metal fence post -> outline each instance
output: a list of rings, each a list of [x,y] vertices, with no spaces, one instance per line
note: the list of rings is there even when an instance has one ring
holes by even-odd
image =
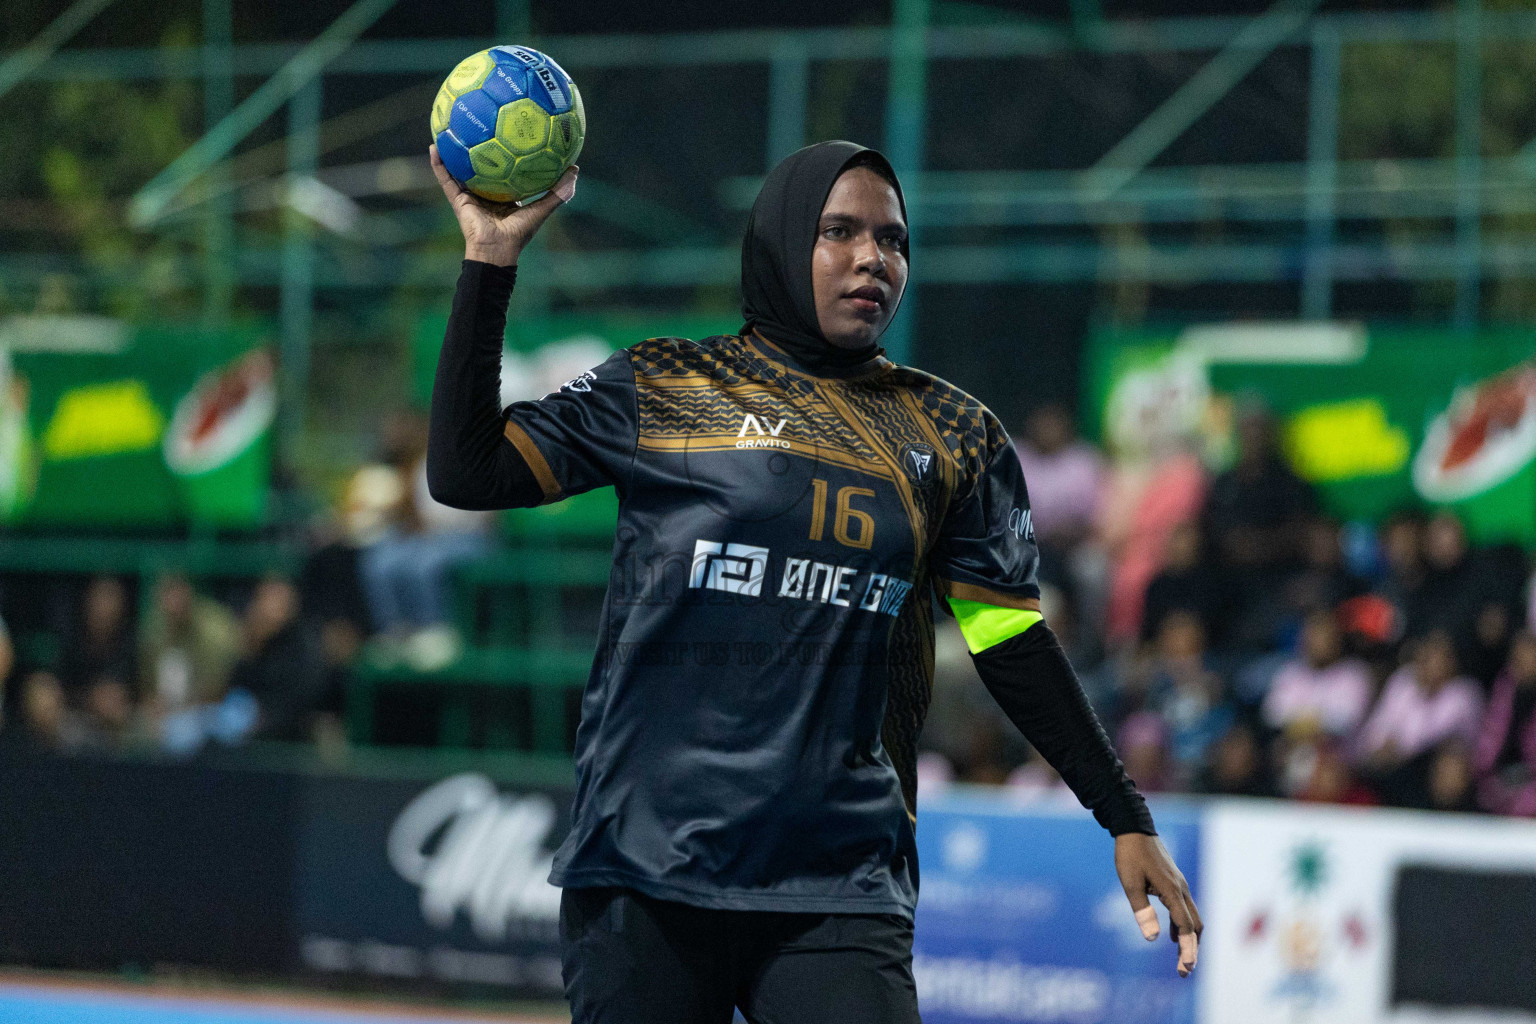
[[[784,158],[804,145],[808,97],[809,59],[804,46],[787,39],[775,49],[770,66],[768,109],[767,165],[768,171]]]
[[[910,229],[913,211],[920,203],[921,176],[925,122],[927,64],[926,50],[930,0],[895,0],[890,45],[886,123],[886,153],[903,185]],[[910,280],[900,310],[881,339],[891,360],[907,364],[913,357],[912,337],[917,314],[917,289]],[[917,242],[917,232],[913,230],[913,244]]]
[[[227,323],[236,285],[234,259],[234,198],[228,191],[228,174],[223,166],[215,165],[209,169],[206,182],[210,197],[203,211],[203,318],[206,326],[219,327]],[[209,128],[223,121],[234,108],[234,95],[232,56],[232,0],[203,0],[204,123]]]
[[[1341,40],[1335,27],[1327,20],[1313,25],[1310,43],[1311,66],[1306,184],[1306,236],[1307,252],[1302,284],[1301,313],[1306,320],[1324,320],[1332,315],[1333,291],[1333,250],[1336,226],[1336,201],[1341,63]]]
[[[1476,329],[1480,310],[1481,258],[1481,91],[1482,61],[1481,0],[1457,0],[1456,20],[1455,168],[1456,172],[1456,284],[1453,323],[1457,330],[1468,332]]]
[[[296,464],[300,440],[303,432],[313,315],[315,253],[312,222],[295,208],[292,199],[293,190],[312,177],[318,166],[322,79],[316,75],[289,101],[287,187],[290,191],[290,204],[284,212],[284,238],[281,263],[279,307],[281,338],[281,369],[279,397],[281,455],[290,468]]]

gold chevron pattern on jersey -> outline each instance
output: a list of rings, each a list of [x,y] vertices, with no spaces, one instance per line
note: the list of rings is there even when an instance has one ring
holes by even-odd
[[[837,454],[844,451],[853,457],[851,468],[888,476],[880,456],[827,405],[809,380],[782,370],[760,357],[737,338],[723,336],[696,343],[674,338],[651,339],[629,349],[636,376],[640,446],[649,449],[674,448],[667,440],[686,438],[689,450],[734,446],[745,412],[776,422],[780,417],[803,423],[813,436],[786,435],[803,443],[795,449],[837,462],[849,462]]]
[[[888,375],[870,380],[847,382],[842,391],[845,400],[884,451],[892,465],[899,465],[902,450],[911,442],[926,443],[935,449],[938,462],[935,486],[909,486],[908,490],[919,521],[916,525],[919,537],[931,540],[935,535],[950,501],[962,468],[952,459],[946,459],[943,439],[921,405],[915,401],[908,390],[895,384]],[[926,543],[919,550],[926,551]]]
[[[966,493],[971,485],[982,476],[983,467],[1010,441],[998,418],[969,394],[940,378],[908,367],[898,367],[891,376],[892,381],[907,389],[929,416],[945,447],[959,466],[960,495]]]
[[[931,702],[934,670],[933,629],[930,603],[924,599],[908,601],[892,626],[888,650],[888,690],[886,710],[882,725],[882,742],[898,775],[908,813],[915,820],[916,813],[918,740]]]

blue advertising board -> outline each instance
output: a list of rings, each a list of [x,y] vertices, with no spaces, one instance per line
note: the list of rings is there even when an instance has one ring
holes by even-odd
[[[923,1019],[928,1024],[1023,1022],[1046,1024],[1194,1024],[1195,982],[1175,973],[1176,949],[1168,940],[1167,913],[1154,898],[1164,933],[1154,944],[1142,938],[1113,866],[1113,841],[1076,802],[1021,802],[1006,794],[956,790],[920,805],[917,828],[921,883],[914,942],[914,967]],[[1199,900],[1199,817],[1195,807],[1164,801],[1153,806],[1160,834]]]

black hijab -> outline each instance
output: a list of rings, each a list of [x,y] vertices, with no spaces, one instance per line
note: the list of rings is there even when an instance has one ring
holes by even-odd
[[[893,184],[905,220],[904,196],[889,163],[882,154],[847,141],[829,141],[806,147],[785,158],[767,176],[752,209],[742,248],[743,334],[755,328],[811,372],[855,366],[884,352],[874,341],[856,350],[833,346],[821,333],[815,307],[811,269],[820,216],[834,182],[853,163],[867,163]],[[902,254],[907,256],[907,243],[902,241]]]

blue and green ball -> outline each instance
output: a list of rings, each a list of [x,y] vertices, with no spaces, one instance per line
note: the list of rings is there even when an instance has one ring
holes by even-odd
[[[440,157],[450,174],[470,192],[496,202],[521,201],[548,190],[580,154],[587,126],[581,96],[573,81],[555,61],[539,51],[524,46],[498,46],[469,56],[452,71],[438,92],[432,108],[431,127]]]

